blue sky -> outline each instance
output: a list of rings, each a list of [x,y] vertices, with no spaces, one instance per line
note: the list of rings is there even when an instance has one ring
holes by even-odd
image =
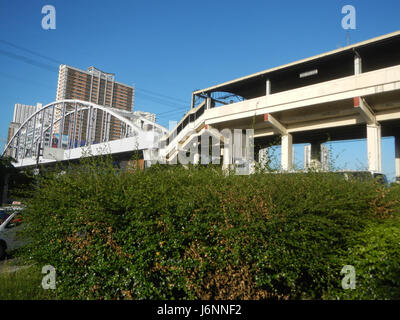
[[[350,42],[354,43],[398,30],[399,24],[400,2],[387,0],[375,1],[289,1],[285,0],[277,1],[190,1],[149,1],[125,0],[109,1],[93,0],[47,1],[31,0],[0,0],[0,39],[18,46],[16,47],[0,41],[0,147],[2,151],[15,103],[33,104],[37,102],[48,103],[55,100],[59,62],[83,69],[93,65],[107,72],[115,73],[118,82],[136,85],[135,109],[157,113],[161,124],[167,125],[169,120],[179,120],[189,106],[191,91],[341,47],[346,45],[346,31],[341,28],[342,15],[341,8],[349,4],[356,8],[357,18],[357,29],[350,32]],[[331,148],[337,159],[336,167],[352,169],[365,169],[367,164],[366,141],[334,142]],[[394,142],[390,137],[382,140],[383,156],[383,170],[390,177],[394,177]],[[56,8],[56,30],[45,30],[41,29],[42,7],[48,3]],[[303,154],[302,146],[296,146],[296,162],[302,162]]]

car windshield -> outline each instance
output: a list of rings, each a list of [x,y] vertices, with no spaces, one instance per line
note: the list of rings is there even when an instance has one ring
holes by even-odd
[[[4,210],[0,210],[0,224],[1,224],[9,217],[9,213],[8,215]]]

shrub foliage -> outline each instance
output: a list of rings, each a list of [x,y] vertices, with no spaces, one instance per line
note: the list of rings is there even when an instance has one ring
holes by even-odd
[[[400,225],[398,212],[400,191],[398,187],[385,188],[373,183],[347,182],[331,174],[257,174],[246,176],[227,174],[214,167],[209,168],[172,166],[168,168],[156,166],[146,170],[117,170],[109,159],[83,161],[80,165],[67,168],[62,173],[52,172],[42,176],[27,208],[25,235],[31,239],[24,254],[42,265],[52,264],[57,270],[57,293],[59,297],[77,299],[274,299],[399,298]],[[354,265],[357,273],[357,288],[350,292],[341,288],[341,270],[344,265]]]

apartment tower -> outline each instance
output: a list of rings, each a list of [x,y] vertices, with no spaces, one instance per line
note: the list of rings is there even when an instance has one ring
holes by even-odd
[[[66,65],[60,65],[56,100],[75,99],[92,102],[99,105],[129,111],[133,111],[134,95],[134,87],[116,82],[114,74],[104,72],[92,66],[85,71]],[[102,111],[98,110],[93,114],[93,120],[95,124],[92,135],[94,143],[106,140],[114,140],[119,139],[122,130],[122,126],[120,121],[114,117],[108,120]],[[68,134],[68,121],[71,120],[67,118],[65,128],[63,135]],[[87,123],[87,114],[83,118],[82,126],[85,128]],[[82,139],[86,139],[85,134],[85,130],[82,130]],[[105,138],[104,133],[109,131],[109,136]]]

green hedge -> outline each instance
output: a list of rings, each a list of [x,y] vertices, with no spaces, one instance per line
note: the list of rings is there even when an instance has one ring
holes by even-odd
[[[144,171],[137,170],[117,171],[108,159],[99,161],[89,160],[78,166],[66,169],[64,174],[50,173],[40,179],[38,188],[28,204],[26,236],[32,238],[24,254],[39,263],[53,265],[57,271],[57,293],[59,297],[81,299],[283,299],[389,298],[398,297],[399,280],[397,275],[400,250],[398,237],[400,226],[398,218],[399,188],[386,189],[376,184],[345,181],[331,174],[257,174],[249,176],[228,175],[214,167],[204,168],[172,166],[168,169],[156,166]],[[354,265],[361,275],[357,278],[357,289],[350,292],[342,289],[340,271],[345,264]],[[381,284],[385,285],[385,291],[371,288],[382,288]]]

